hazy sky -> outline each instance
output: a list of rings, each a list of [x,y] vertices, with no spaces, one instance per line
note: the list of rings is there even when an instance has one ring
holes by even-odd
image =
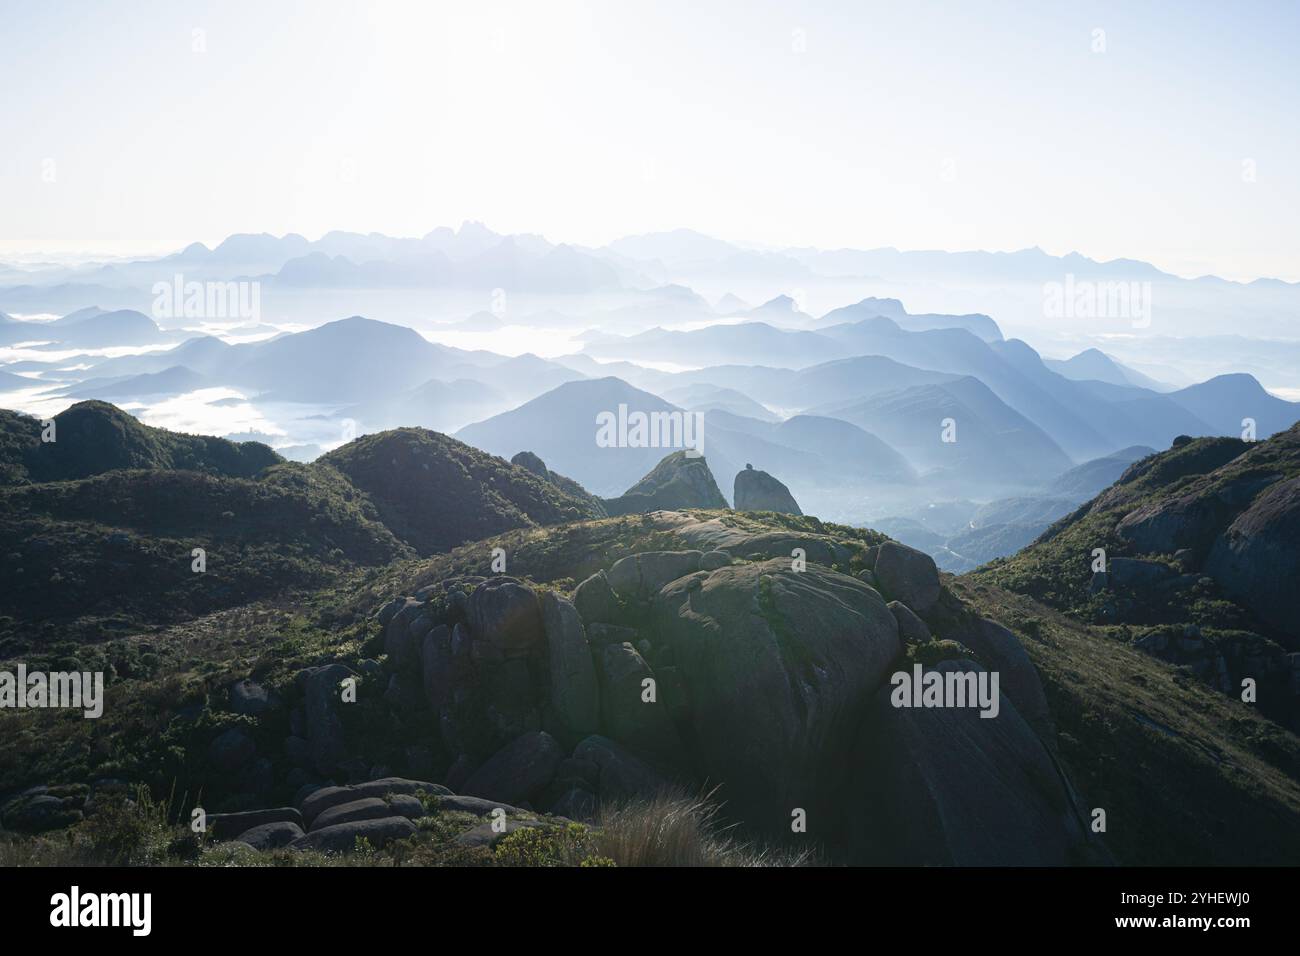
[[[600,244],[624,234],[686,226],[734,240],[786,245],[1010,250],[1038,244],[1050,252],[1147,259],[1178,273],[1300,279],[1300,3],[829,3],[707,2],[341,3],[334,0],[86,3],[0,0],[0,62],[6,65],[0,135],[0,255],[21,246],[66,248],[218,239],[235,231],[298,232],[313,238],[332,228],[411,235],[474,218],[501,232],[537,231],[556,241]]]

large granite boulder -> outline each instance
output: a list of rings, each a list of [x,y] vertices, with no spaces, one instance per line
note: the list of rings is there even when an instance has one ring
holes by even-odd
[[[312,831],[292,841],[287,847],[297,850],[316,850],[331,853],[346,853],[356,849],[358,839],[364,839],[372,848],[379,849],[392,841],[414,836],[417,827],[405,817],[392,816],[381,818],[341,823]]]
[[[260,851],[268,850],[286,846],[303,836],[304,832],[298,824],[290,821],[280,821],[262,824],[248,829],[236,835],[234,839],[238,842],[244,843]]]
[[[651,512],[663,509],[698,508],[711,509],[725,509],[727,504],[716,483],[704,457],[677,450],[660,461],[655,468],[621,496],[604,502],[606,510],[611,516]]]
[[[396,670],[407,670],[418,664],[423,636],[433,627],[432,619],[419,600],[408,597],[389,619],[384,631],[384,648],[391,667]]]
[[[1081,861],[1088,835],[1051,756],[1011,701],[1003,695],[995,718],[982,717],[978,709],[966,707],[894,707],[891,701],[892,687],[879,688],[861,722],[862,732],[851,762],[855,768],[841,816],[829,818],[836,833],[822,833],[826,839],[838,839],[841,827],[847,833],[852,862],[870,865],[1000,865],[1033,866],[1064,865]],[[945,661],[934,671],[978,674],[982,669],[972,661]],[[808,834],[818,836],[817,819],[810,817]]]
[[[944,636],[957,641],[974,652],[989,670],[998,672],[1001,690],[1015,705],[1019,714],[1039,735],[1050,748],[1054,749],[1055,727],[1038,672],[1020,641],[1013,632],[997,622],[968,615],[957,629],[945,633]]]
[[[558,724],[558,732],[575,742],[599,730],[599,689],[591,651],[581,619],[574,604],[560,595],[549,591],[542,597],[542,611],[548,654],[548,672],[551,710]]]
[[[306,733],[310,758],[316,770],[323,774],[331,774],[348,757],[340,709],[344,704],[342,698],[343,681],[350,679],[359,679],[357,675],[343,664],[332,664],[309,669],[305,672],[306,704]]]
[[[1266,623],[1289,637],[1300,638],[1300,618],[1296,614],[1294,605],[1296,586],[1300,579],[1300,477],[1279,482],[1259,496],[1214,542],[1204,569],[1231,596],[1252,610]]]
[[[615,804],[634,799],[646,799],[672,789],[676,782],[674,778],[611,739],[597,734],[582,741],[575,749],[573,759],[588,762],[596,768],[594,784],[602,802]]]
[[[563,748],[552,736],[544,732],[535,732],[522,735],[493,755],[471,775],[463,788],[467,795],[513,803],[526,802],[545,788],[551,781],[564,756]]]
[[[644,552],[627,556],[617,561],[608,572],[607,580],[618,598],[625,602],[642,601],[654,596],[665,584],[699,570],[701,565],[702,552],[696,550]]]
[[[651,752],[671,761],[681,758],[681,744],[670,713],[670,702],[663,697],[663,689],[653,684],[653,699],[649,699],[647,681],[654,681],[654,674],[642,656],[631,643],[612,643],[602,646],[598,654],[602,724],[607,735],[639,752]]]
[[[303,824],[302,814],[296,809],[291,807],[281,807],[213,815],[207,818],[208,831],[217,839],[224,840],[238,838],[240,834],[257,827],[279,823],[292,823],[301,828]]]
[[[390,808],[384,800],[376,797],[363,797],[363,798],[329,807],[318,814],[313,821],[309,833],[334,825],[365,820],[378,819],[400,814]]]
[[[489,579],[476,587],[468,600],[466,611],[469,628],[475,638],[490,641],[504,656],[519,656],[525,654],[542,639],[543,630],[540,607],[535,592],[529,587],[513,578],[497,577]]]
[[[894,541],[888,541],[879,546],[873,569],[875,578],[887,597],[900,601],[923,618],[939,599],[941,586],[935,561],[925,553]]]
[[[595,623],[616,623],[624,617],[622,607],[605,571],[601,570],[583,580],[575,589],[572,600],[584,624],[589,626]]]
[[[734,483],[733,503],[736,511],[768,511],[802,516],[802,512],[786,485],[765,471],[757,470],[747,464],[745,469],[737,473]]]
[[[382,799],[391,794],[409,794],[447,795],[451,792],[446,787],[432,783],[393,777],[389,777],[354,785],[338,787],[319,787],[303,795],[299,807],[305,825],[310,830],[319,815],[330,808],[371,797]]]
[[[863,705],[885,680],[901,649],[896,620],[878,593],[855,579],[811,564],[802,572],[792,570],[789,560],[778,559],[703,572],[672,582],[655,597],[654,615],[659,643],[671,654],[688,702],[686,717],[693,761],[701,777],[722,785],[729,809],[761,829],[787,831],[791,807],[824,807],[836,801]]]

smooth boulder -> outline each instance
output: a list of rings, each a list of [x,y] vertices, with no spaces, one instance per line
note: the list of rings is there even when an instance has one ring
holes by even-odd
[[[796,515],[802,515],[803,513],[786,485],[765,471],[755,469],[748,464],[745,469],[737,473],[734,482],[734,491],[733,498],[735,511],[766,511]]]
[[[675,581],[660,592],[653,606],[659,639],[670,651],[689,703],[688,721],[695,765],[701,777],[723,785],[728,808],[757,827],[771,832],[788,830],[791,808],[823,806],[833,801],[842,779],[862,703],[886,681],[891,665],[901,652],[897,622],[879,594],[854,578],[814,565],[795,572],[789,560],[737,565]]]
[[[551,706],[563,733],[575,742],[599,730],[599,692],[595,667],[582,621],[574,604],[560,595],[549,591],[542,597],[542,612],[548,652],[548,671]]]
[[[889,598],[900,601],[918,614],[924,616],[936,603],[940,595],[941,586],[937,568],[933,559],[925,553],[893,541],[888,541],[879,546],[873,569],[876,580]]]
[[[303,829],[296,823],[289,821],[279,821],[262,824],[248,829],[239,834],[235,839],[259,851],[263,851],[287,846],[304,835]]]
[[[957,865],[1058,866],[1078,862],[1088,835],[1048,751],[1004,694],[995,718],[981,718],[979,709],[967,707],[894,707],[889,686],[877,691],[862,721],[862,732],[853,756],[854,776],[845,789],[846,802],[834,825],[847,835],[851,862],[864,865],[952,866]],[[972,661],[944,661],[934,671],[979,673],[982,669]]]
[[[471,775],[463,788],[468,795],[517,803],[527,801],[550,783],[564,755],[561,745],[547,732],[535,732],[521,735],[491,757]]]
[[[299,810],[292,807],[281,807],[213,815],[207,818],[208,829],[219,840],[238,838],[239,834],[257,827],[284,822],[292,823],[299,827],[303,827],[303,818]]]
[[[513,578],[496,577],[479,584],[469,596],[466,611],[470,631],[476,639],[488,640],[507,657],[525,654],[540,640],[543,632],[541,613],[536,593],[528,586]]]
[[[359,839],[363,839],[378,850],[390,842],[412,836],[417,832],[414,823],[402,816],[391,816],[383,818],[342,823],[310,832],[288,844],[289,848],[299,850],[309,849],[332,853],[344,853],[353,851]]]

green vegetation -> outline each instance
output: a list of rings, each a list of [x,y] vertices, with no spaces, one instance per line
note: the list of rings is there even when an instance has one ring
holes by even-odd
[[[473,540],[479,540],[513,528],[554,524],[600,516],[598,507],[568,495],[552,483],[519,466],[515,466],[441,434],[418,428],[402,428],[360,438],[319,459],[315,466],[335,469],[373,500],[383,523],[419,553],[427,555]]]
[[[324,866],[479,865],[483,866],[808,865],[819,859],[754,844],[727,827],[711,800],[678,793],[602,811],[592,827],[536,816],[491,847],[463,845],[456,838],[483,821],[469,814],[441,811],[432,799],[412,838],[340,856],[284,850],[254,853],[195,836],[186,825],[193,806],[245,809],[240,781],[216,770],[209,746],[223,732],[238,728],[265,754],[280,753],[304,691],[296,674],[313,665],[338,661],[367,681],[380,678],[384,646],[374,614],[395,596],[432,588],[429,609],[438,624],[459,622],[464,608],[446,589],[471,590],[491,573],[493,548],[506,550],[509,575],[562,591],[630,553],[683,548],[672,521],[641,514],[581,520],[585,505],[534,474],[427,431],[404,429],[356,441],[315,466],[272,461],[251,478],[204,469],[132,468],[61,481],[21,481],[0,489],[0,665],[21,659],[32,669],[103,671],[108,699],[100,720],[56,710],[0,711],[0,812],[15,808],[24,789],[39,783],[71,807],[60,830],[41,837],[0,836],[0,865],[85,864]],[[1175,497],[1229,494],[1239,481],[1300,472],[1299,431],[1246,450],[1228,439],[1190,441],[1134,465],[1115,486],[1057,525],[1029,550],[948,584],[973,612],[1011,627],[1037,666],[1058,732],[1057,756],[1085,805],[1107,811],[1107,846],[1125,864],[1282,864],[1300,857],[1300,740],[1253,709],[1206,686],[1189,667],[1171,666],[1139,648],[1193,637],[1226,656],[1271,654],[1278,649],[1252,629],[1247,613],[1206,584],[1137,600],[1122,621],[1106,616],[1105,596],[1088,594],[1091,549],[1125,554],[1118,521],[1137,507]],[[371,687],[342,716],[345,732],[373,766],[405,768],[409,750],[430,745],[430,725],[421,719],[403,721]],[[878,533],[785,514],[689,510],[689,518],[758,536],[823,535],[843,546],[849,574],[862,568],[864,550],[888,539]],[[226,689],[247,676],[257,681],[277,703],[257,720],[231,712]],[[907,648],[905,666],[972,655],[937,629],[935,640]],[[0,416],[0,459],[15,473],[23,430]],[[775,610],[771,582],[763,581],[757,607],[780,637],[788,625]],[[278,776],[269,795],[273,803],[290,803],[296,783]],[[194,547],[207,550],[207,572],[190,570]]]
[[[1126,645],[1108,634],[978,579],[960,578],[951,583],[955,593],[982,615],[1001,622],[1027,638],[1023,643],[1038,670],[1057,727],[1060,757],[1087,806],[1106,810],[1106,843],[1121,863],[1132,865],[1290,865],[1300,854],[1300,740],[1238,700],[1217,693],[1193,677]]]
[[[555,818],[534,817],[496,841],[495,846],[468,846],[455,842],[458,836],[483,822],[470,814],[438,811],[418,820],[415,836],[377,848],[360,837],[352,853],[341,854],[285,848],[262,852],[191,832],[187,817],[170,802],[156,802],[146,788],[111,794],[93,817],[54,834],[15,840],[0,836],[0,866],[80,866],[93,865],[317,867],[486,866],[513,867],[694,866],[737,867],[811,865],[816,859],[809,853],[774,850],[733,838],[718,824],[717,807],[705,799],[673,793],[612,808],[591,826]]]
[[[0,660],[47,653],[57,644],[98,642],[179,623],[214,611],[331,587],[354,568],[388,565],[418,553],[426,555],[515,528],[529,528],[603,514],[598,502],[571,497],[550,481],[439,434],[416,428],[363,437],[310,466],[286,462],[264,445],[177,434],[144,425],[106,402],[81,402],[56,417],[56,442],[41,443],[39,421],[16,413],[0,412]],[[206,570],[199,574],[193,567],[193,549],[205,551]]]
[[[1258,622],[1248,612],[1225,597],[1208,577],[1185,589],[1136,589],[1119,605],[1110,592],[1091,593],[1093,549],[1104,548],[1108,557],[1141,556],[1117,531],[1122,518],[1141,507],[1184,500],[1224,503],[1233,500],[1233,491],[1264,477],[1300,475],[1300,430],[1300,425],[1253,446],[1233,438],[1198,438],[1177,442],[1172,449],[1137,461],[1104,493],[1050,527],[1037,541],[1013,556],[996,560],[972,573],[974,578],[1022,594],[1091,623],[1153,624],[1178,622],[1223,629],[1257,629]],[[1170,561],[1169,554],[1152,554],[1153,560]],[[1203,550],[1210,542],[1196,542]]]
[[[235,443],[221,438],[180,434],[142,424],[127,413],[103,401],[79,402],[55,417],[55,441],[41,442],[42,424],[34,418],[15,412],[0,410],[0,483],[9,484],[80,479],[118,469],[168,469],[196,471],[218,476],[252,478],[283,459],[266,445],[256,442]]]

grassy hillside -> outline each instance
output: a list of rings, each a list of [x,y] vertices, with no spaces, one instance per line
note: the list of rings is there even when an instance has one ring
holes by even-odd
[[[1142,506],[1183,498],[1226,498],[1228,490],[1262,475],[1289,477],[1300,473],[1300,430],[1299,426],[1253,446],[1234,438],[1191,438],[1164,452],[1144,458],[1128,468],[1113,486],[1050,527],[1031,545],[1015,555],[994,561],[974,574],[979,579],[1025,595],[1093,623],[1114,623],[1118,618],[1107,593],[1091,593],[1093,549],[1104,548],[1109,558],[1141,554],[1118,533],[1121,520]],[[1210,581],[1188,591],[1148,593],[1121,615],[1126,623],[1186,622],[1216,627],[1250,627],[1257,624],[1250,612],[1228,600]],[[1160,560],[1169,560],[1169,555],[1155,555]]]
[[[265,445],[179,434],[141,424],[130,415],[104,402],[81,402],[55,418],[55,442],[41,443],[39,421],[13,412],[0,414],[0,658],[65,647],[170,624],[275,595],[325,587],[353,567],[382,565],[419,553],[430,554],[502,531],[604,515],[597,500],[433,432],[412,428],[365,437],[311,465],[287,463]],[[192,570],[194,548],[206,550],[206,571]]]
[[[1299,543],[1294,538],[1285,492],[1300,470],[1300,425],[1267,440],[1249,444],[1233,438],[1180,439],[1170,450],[1139,460],[1111,487],[1054,525],[1025,550],[973,572],[973,580],[1023,594],[1096,628],[1110,640],[1157,656],[1233,698],[1239,698],[1250,681],[1260,711],[1294,731],[1300,731],[1300,664],[1291,598]],[[1241,562],[1225,577],[1219,555],[1244,536],[1254,548],[1248,563]],[[1095,549],[1106,551],[1106,572],[1093,573]],[[1228,532],[1246,515],[1253,519],[1245,530]],[[1274,511],[1255,507],[1256,501],[1279,503]]]
[[[1099,629],[1087,626],[1027,598],[967,577],[955,580],[953,589],[983,615],[1002,622],[1028,638],[1023,642],[1040,675],[1058,731],[1060,754],[1086,806],[1107,811],[1106,843],[1122,865],[1292,865],[1300,853],[1300,740],[1239,701],[1216,693],[1180,669],[1145,655]]]
[[[75,404],[54,418],[54,441],[41,442],[42,424],[37,419],[15,412],[0,410],[0,483],[11,484],[69,480],[88,477],[119,469],[164,469],[191,470],[219,476],[251,478],[283,459],[266,445],[256,442],[237,443],[215,437],[186,435],[148,426],[113,405],[98,400]]]
[[[818,535],[834,541],[836,569],[855,575],[884,535],[798,516],[689,509],[693,523],[640,514],[582,520],[592,504],[533,472],[423,429],[402,429],[360,439],[310,465],[272,462],[247,478],[207,470],[235,467],[222,445],[179,442],[121,423],[102,460],[193,461],[204,469],[132,468],[34,484],[24,458],[19,482],[0,489],[0,667],[21,660],[34,670],[103,670],[108,684],[105,716],[92,722],[64,710],[0,712],[0,799],[38,783],[81,796],[92,781],[114,777],[172,796],[173,819],[194,805],[239,807],[249,783],[220,772],[211,748],[217,735],[238,727],[279,770],[261,798],[287,803],[300,783],[279,764],[285,740],[295,734],[289,702],[301,700],[302,668],[339,661],[363,677],[360,704],[345,712],[346,730],[370,766],[440,776],[428,721],[395,718],[382,663],[387,651],[375,614],[396,595],[431,594],[432,614],[451,608],[446,590],[472,590],[490,574],[493,548],[505,549],[508,573],[544,589],[566,590],[627,554],[700,546],[683,528],[705,522],[759,537],[784,554],[786,534]],[[1121,864],[1283,864],[1300,857],[1300,739],[1256,708],[1214,689],[1203,675],[1145,652],[1154,636],[1183,641],[1189,624],[1215,648],[1244,648],[1253,666],[1276,650],[1250,612],[1198,578],[1193,587],[1128,595],[1090,590],[1092,548],[1118,556],[1134,552],[1119,523],[1137,508],[1169,501],[1217,501],[1244,508],[1240,489],[1300,472],[1300,429],[1249,447],[1227,439],[1190,440],[1134,464],[1116,485],[1060,522],[1022,553],[950,583],[977,614],[1005,624],[1019,636],[1039,672],[1056,728],[1059,759],[1085,807],[1106,810],[1105,843]],[[244,677],[257,681],[276,703],[259,719],[232,711],[227,688]],[[431,862],[446,862],[440,832],[429,831]],[[0,418],[0,436],[24,435],[21,421]],[[207,571],[192,570],[192,548],[206,549]],[[755,543],[735,560],[759,560],[763,546]],[[92,421],[118,421],[92,408]]]
[[[258,724],[225,712],[225,689],[234,680],[250,676],[276,694],[291,695],[295,674],[303,667],[339,659],[365,674],[362,661],[382,652],[372,615],[396,593],[414,593],[429,585],[461,581],[468,587],[490,573],[492,547],[506,549],[510,574],[556,589],[565,589],[630,552],[681,547],[681,541],[646,516],[636,515],[542,528],[519,528],[427,558],[398,560],[377,568],[352,567],[318,589],[268,597],[155,629],[150,635],[114,637],[93,645],[61,644],[38,648],[23,657],[31,668],[75,667],[106,671],[108,701],[102,718],[90,722],[69,711],[0,711],[0,737],[12,743],[0,750],[0,795],[38,783],[69,784],[110,775],[148,784],[157,793],[196,794],[204,790],[212,801],[228,795],[207,761],[206,743],[225,726],[259,727],[259,748],[273,753],[289,728],[276,722]],[[381,693],[364,692],[351,730],[371,737],[366,753],[376,764],[400,766],[406,761],[406,748],[428,742],[428,726],[391,727]],[[827,534],[860,550],[883,540],[877,533],[823,523],[814,518],[754,513],[698,512],[700,518],[721,518],[727,525],[753,532],[782,531]],[[0,650],[0,665],[14,657]]]
[[[546,525],[600,516],[599,506],[566,494],[560,487],[522,468],[441,434],[420,428],[403,428],[362,437],[316,460],[315,467],[334,469],[372,499],[384,524],[420,554],[429,555],[468,541],[481,539],[511,528]]]
[[[65,712],[0,713],[0,732],[10,744],[0,752],[0,794],[39,782],[73,789],[82,781],[108,776],[146,783],[157,793],[173,793],[173,818],[198,801],[210,807],[230,795],[208,762],[207,744],[218,732],[236,726],[255,736],[260,752],[273,753],[288,725],[280,718],[251,721],[227,710],[225,692],[231,681],[251,675],[274,695],[292,696],[295,673],[302,667],[338,659],[366,675],[366,661],[380,651],[373,615],[392,595],[456,580],[469,585],[489,571],[490,547],[504,547],[510,557],[510,573],[546,586],[564,589],[626,553],[681,545],[672,532],[645,516],[629,516],[543,528],[520,528],[434,556],[345,573],[333,585],[288,601],[267,599],[161,629],[145,638],[123,637],[80,650],[82,666],[108,667],[109,704],[101,721],[86,721]],[[1107,810],[1106,843],[1121,864],[1285,864],[1300,855],[1300,745],[1295,736],[1161,662],[1026,598],[983,583],[958,578],[951,586],[980,614],[1004,622],[1019,634],[1040,674],[1058,732],[1059,757],[1086,807]],[[349,731],[370,740],[366,756],[381,766],[401,766],[428,728],[392,725],[381,695],[363,689],[360,708],[349,714]],[[745,531],[824,533],[859,550],[882,540],[875,532],[837,527],[808,517],[698,512]],[[443,839],[423,832],[417,846]],[[425,863],[451,861],[435,853]],[[289,855],[281,863],[307,859]]]
[[[160,624],[172,623],[288,590],[321,587],[349,566],[383,564],[412,553],[375,519],[372,509],[356,491],[300,465],[277,465],[264,482],[179,471],[116,471],[86,479],[0,489],[0,658],[60,643],[75,643]],[[206,571],[194,572],[192,550],[206,551]]]

